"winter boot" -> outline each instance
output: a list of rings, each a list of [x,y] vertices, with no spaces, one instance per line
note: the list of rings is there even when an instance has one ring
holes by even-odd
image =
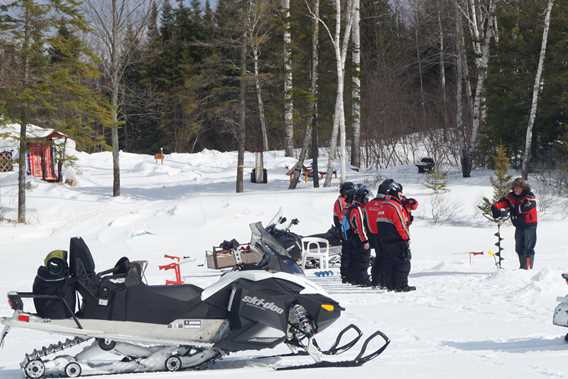
[[[408,292],[416,290],[416,287],[414,286],[407,286],[399,289],[395,289],[395,292]]]
[[[526,256],[526,269],[531,270],[533,269],[533,256]]]

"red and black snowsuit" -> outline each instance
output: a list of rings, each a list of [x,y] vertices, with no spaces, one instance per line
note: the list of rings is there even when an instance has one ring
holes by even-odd
[[[393,290],[403,290],[408,287],[408,276],[410,269],[411,253],[409,247],[409,227],[412,221],[410,210],[415,209],[418,204],[413,198],[410,205],[404,198],[402,200],[390,195],[381,195],[368,203],[366,207],[367,219],[370,231],[375,237],[375,251],[381,258],[375,261],[377,266],[373,268],[374,280],[377,285],[381,285]]]
[[[367,223],[364,209],[365,205],[357,202],[353,202],[349,209],[348,217],[350,226],[349,233],[352,249],[350,277],[352,284],[359,284],[366,285],[370,284],[368,272],[370,257],[370,249],[364,247],[364,245],[368,245],[369,241],[367,234]]]
[[[537,219],[536,198],[529,188],[525,188],[519,196],[512,191],[493,205],[495,209],[508,209],[510,213],[512,223],[515,227],[515,249],[518,255],[521,269],[532,269],[535,253],[534,249],[537,241],[536,231],[537,225]]]
[[[378,235],[379,232],[377,218],[378,220],[379,208],[383,206],[379,204],[383,199],[383,195],[380,195],[380,198],[376,198],[369,201],[365,206],[365,218],[367,223],[368,235],[370,244],[375,252],[375,260],[374,260],[371,272],[371,281],[374,286],[386,287],[384,276],[384,255]]]
[[[342,222],[349,208],[346,197],[340,195],[335,202],[333,208],[333,222],[337,232],[342,237],[342,242],[340,273],[341,277],[344,282],[348,282],[351,280],[350,276],[351,276],[350,272],[352,249],[351,242],[343,237],[342,228]]]

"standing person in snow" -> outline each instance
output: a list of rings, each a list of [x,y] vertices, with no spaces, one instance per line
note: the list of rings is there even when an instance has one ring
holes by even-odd
[[[385,181],[378,189],[377,197],[369,201],[365,207],[365,213],[368,229],[370,243],[375,252],[375,259],[372,267],[371,276],[371,281],[372,285],[381,288],[387,288],[385,278],[391,276],[391,274],[385,275],[384,270],[384,254],[379,235],[379,220],[385,220],[382,216],[384,212],[384,205],[382,204],[385,200],[386,192],[393,184],[394,180],[390,179]],[[401,196],[401,204],[407,211],[409,215],[409,226],[413,219],[411,212],[417,208],[418,202],[414,199]]]
[[[341,237],[342,241],[340,273],[343,283],[349,282],[350,280],[351,246],[350,241],[342,234],[342,223],[349,206],[355,187],[352,182],[345,182],[341,184],[339,192],[340,194],[334,204],[333,209],[333,220],[336,230]]]
[[[514,180],[512,184],[512,191],[503,198],[496,202],[492,207],[493,218],[497,218],[501,217],[501,210],[508,210],[510,214],[512,222],[515,227],[515,249],[518,255],[521,269],[533,269],[535,251],[534,250],[537,239],[536,231],[537,227],[537,215],[535,195],[531,191],[529,184],[523,179],[519,177]]]
[[[349,209],[349,214],[348,218],[350,229],[350,238],[353,247],[351,261],[352,284],[364,286],[370,286],[371,284],[368,273],[370,257],[370,248],[369,239],[367,235],[367,224],[365,220],[365,214],[364,210],[369,192],[365,186],[361,185],[355,191],[353,197],[353,201]]]
[[[379,185],[377,198],[373,200],[371,205],[366,206],[369,228],[376,232],[375,246],[377,246],[379,251],[374,251],[383,258],[375,261],[373,269],[373,281],[377,284],[398,292],[408,292],[416,289],[416,287],[408,285],[408,277],[411,266],[411,254],[409,246],[409,228],[413,218],[410,212],[418,207],[418,202],[414,199],[407,199],[402,194],[403,186],[392,179],[387,179]]]

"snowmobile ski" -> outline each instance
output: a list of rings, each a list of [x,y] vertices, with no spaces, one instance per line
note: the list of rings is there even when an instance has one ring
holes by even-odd
[[[385,334],[380,331],[377,331],[367,338],[363,344],[359,353],[354,359],[350,360],[333,361],[323,360],[309,364],[275,367],[275,370],[281,371],[288,370],[294,370],[316,368],[348,367],[359,367],[381,355],[390,343],[390,339]],[[378,337],[384,340],[383,345],[371,353],[365,354],[368,346],[370,342],[377,338]]]

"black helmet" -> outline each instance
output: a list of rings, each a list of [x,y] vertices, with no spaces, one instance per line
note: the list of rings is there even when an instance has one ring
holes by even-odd
[[[403,186],[399,183],[392,179],[386,179],[379,185],[378,190],[378,195],[382,194],[383,195],[389,195],[393,196],[398,197],[398,193],[403,191]]]
[[[340,185],[340,189],[339,191],[341,195],[346,197],[352,192],[355,190],[355,186],[353,182],[345,182]]]
[[[364,185],[358,185],[353,196],[354,200],[361,203],[365,203],[367,200],[367,196],[369,195],[369,191],[367,187]]]

